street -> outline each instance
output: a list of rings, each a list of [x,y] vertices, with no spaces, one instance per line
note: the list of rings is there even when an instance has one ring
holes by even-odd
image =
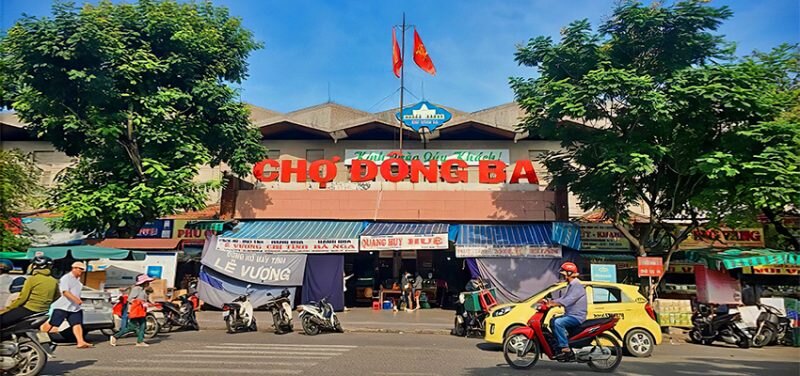
[[[94,349],[80,350],[72,346],[59,347],[43,375],[157,375],[180,374],[207,375],[238,374],[399,376],[469,375],[482,376],[530,374],[528,372],[511,370],[505,363],[501,352],[477,339],[468,339],[443,335],[366,333],[322,334],[312,338],[297,332],[281,336],[268,332],[230,334],[217,330],[207,330],[199,332],[181,332],[163,335],[153,339],[149,348],[136,348],[132,337],[122,339],[115,349],[102,336],[93,335],[88,339],[97,345]],[[658,347],[653,357],[647,359],[625,358],[616,373],[620,375],[693,375],[697,374],[720,375],[798,375],[800,371],[800,348],[774,347],[744,350],[730,347],[667,343]],[[585,364],[562,364],[542,360],[534,369],[543,373],[555,372],[566,375],[584,375],[593,374]]]

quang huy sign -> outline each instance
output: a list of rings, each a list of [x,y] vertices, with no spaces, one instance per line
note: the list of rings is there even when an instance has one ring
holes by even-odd
[[[418,160],[428,164],[432,159],[442,163],[449,160],[460,160],[466,162],[468,166],[477,166],[482,161],[500,160],[507,164],[510,163],[510,153],[508,149],[404,149],[402,155],[402,159],[409,163],[413,160]],[[379,165],[388,160],[396,157],[396,151],[385,149],[345,149],[345,165],[350,166],[354,160],[364,160],[373,162]]]
[[[693,231],[686,240],[680,243],[679,248],[685,250],[691,249],[714,248],[741,247],[764,247],[764,238],[763,229],[759,228],[750,228],[732,229],[728,228],[710,229],[698,228]]]
[[[467,183],[469,179],[468,162],[460,159],[448,159],[441,163],[436,159],[425,161],[417,159],[406,161],[398,152],[379,164],[371,160],[353,159],[348,172],[348,179],[354,183],[373,181],[379,174],[386,182],[400,182],[408,180],[412,183],[426,182],[437,183],[442,180],[446,183]],[[253,166],[253,175],[259,181],[267,183],[279,181],[283,183],[314,181],[323,188],[336,179],[338,172],[337,163],[342,160],[338,157],[310,162],[303,160],[284,160],[264,159]],[[538,184],[538,178],[531,160],[519,160],[511,164],[501,160],[480,160],[477,165],[478,182],[484,184],[519,184],[524,181],[530,184]],[[268,166],[270,171],[264,171]],[[511,169],[510,175],[506,169]]]
[[[366,251],[401,250],[426,250],[449,249],[448,238],[448,234],[443,234],[418,235],[406,234],[402,234],[375,236],[360,236],[360,251]]]

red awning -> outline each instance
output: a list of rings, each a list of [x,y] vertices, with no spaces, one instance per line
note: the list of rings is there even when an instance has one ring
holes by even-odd
[[[96,243],[97,246],[113,248],[136,250],[182,250],[182,239],[174,239],[156,238],[152,239],[144,238],[125,239],[119,238],[107,238]]]

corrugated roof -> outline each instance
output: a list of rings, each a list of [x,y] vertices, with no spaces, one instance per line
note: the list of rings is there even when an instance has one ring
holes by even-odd
[[[112,248],[142,250],[179,250],[181,245],[181,239],[157,238],[150,239],[144,238],[125,239],[119,238],[107,238],[96,243],[97,246]]]
[[[365,224],[360,221],[253,221],[251,222],[242,222],[233,229],[222,234],[219,238],[250,239],[290,240],[319,239],[333,240],[338,239],[357,239]]]

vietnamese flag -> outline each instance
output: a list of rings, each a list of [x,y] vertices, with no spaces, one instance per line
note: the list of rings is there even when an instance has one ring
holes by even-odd
[[[420,37],[415,28],[414,33],[414,60],[417,65],[424,71],[435,76],[436,70],[432,61]]]
[[[393,45],[393,52],[392,56],[393,62],[393,71],[396,77],[400,78],[400,71],[402,68],[403,63],[400,48],[396,39],[396,33],[393,27],[392,41]]]

